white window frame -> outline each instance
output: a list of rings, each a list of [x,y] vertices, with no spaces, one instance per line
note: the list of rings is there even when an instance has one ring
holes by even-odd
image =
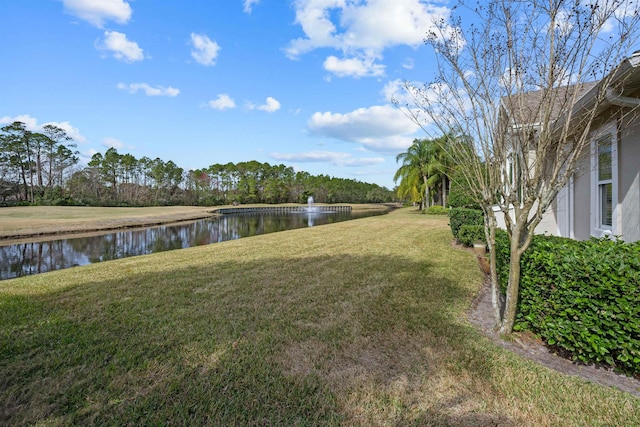
[[[618,147],[617,126],[614,120],[607,123],[592,133],[591,144],[591,188],[590,192],[591,206],[590,221],[591,235],[599,238],[619,235],[620,231],[618,222]],[[602,209],[600,185],[606,181],[599,181],[599,170],[598,141],[610,135],[611,141],[611,176],[612,192],[612,222],[611,226],[602,224]]]

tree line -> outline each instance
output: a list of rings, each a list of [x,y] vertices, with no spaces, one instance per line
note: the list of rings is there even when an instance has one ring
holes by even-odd
[[[52,125],[45,126],[42,134],[28,131],[24,123],[16,122],[0,129],[0,182],[3,188],[0,196],[5,203],[25,202],[29,203],[116,206],[186,205],[219,205],[237,203],[305,203],[311,194],[318,203],[381,203],[394,201],[394,192],[378,185],[324,175],[315,176],[303,171],[295,171],[292,167],[252,161],[212,165],[205,168],[186,171],[171,160],[153,159],[147,157],[137,158],[130,154],[120,154],[115,147],[94,155],[85,167],[79,167],[77,153],[71,139],[63,130]]]
[[[79,161],[78,154],[71,139],[62,128],[49,124],[44,126],[42,133],[29,131],[24,123],[18,121],[0,128],[0,198],[5,201],[8,197],[33,203],[38,199],[54,197],[54,193],[58,192],[63,186],[71,170]]]

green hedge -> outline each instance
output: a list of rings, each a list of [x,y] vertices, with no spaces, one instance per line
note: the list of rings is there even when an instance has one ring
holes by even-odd
[[[596,239],[581,241],[549,236],[534,236],[532,243],[521,259],[521,276],[519,305],[514,330],[529,330],[540,336],[547,344],[569,354],[573,360],[589,363],[604,364],[631,375],[640,374],[640,242],[628,243],[606,239]],[[507,232],[500,231],[497,236],[497,263],[501,284],[507,284],[509,252]]]
[[[458,240],[460,239],[459,234],[460,228],[464,225],[484,225],[484,216],[482,210],[462,208],[451,208],[449,212],[451,230],[454,237]]]
[[[463,246],[471,247],[476,241],[485,242],[486,240],[484,225],[468,225],[466,224],[461,226],[458,232],[458,239]]]
[[[439,205],[435,205],[430,207],[426,209],[426,214],[433,215],[448,215],[449,211],[449,209],[445,207]]]

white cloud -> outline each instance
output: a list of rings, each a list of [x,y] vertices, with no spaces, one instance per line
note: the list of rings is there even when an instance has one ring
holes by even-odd
[[[423,115],[423,125],[428,125],[430,121],[424,118],[424,114],[420,114],[420,110],[427,106],[437,107],[439,105],[449,105],[462,110],[470,107],[467,95],[463,89],[454,94],[445,84],[441,83],[424,84],[424,83],[409,82],[397,79],[389,82],[384,86],[382,92],[386,100],[404,108],[405,112],[409,112],[413,115]]]
[[[309,151],[311,152],[295,153],[270,153],[270,157],[276,160],[303,163],[330,163],[337,166],[358,167],[376,165],[385,162],[384,158],[379,157],[371,158],[353,158],[351,154],[338,152],[324,151]]]
[[[389,105],[357,109],[345,114],[326,112],[315,112],[308,122],[308,129],[312,135],[329,137],[345,141],[358,143],[370,150],[386,153],[398,152],[410,146],[413,139],[413,134],[419,130],[419,126],[412,122],[402,111]]]
[[[226,94],[218,94],[217,98],[208,102],[208,104],[211,108],[219,110],[231,109],[236,107],[235,101]]]
[[[215,65],[215,61],[221,48],[216,42],[211,40],[208,36],[201,34],[191,33],[191,41],[193,48],[190,55],[200,64],[207,66],[211,66]]]
[[[352,3],[343,9],[342,20],[347,31],[342,36],[343,43],[358,47],[378,49],[398,45],[407,45],[416,47],[423,44],[426,31],[434,27],[435,23],[448,18],[451,9],[419,0],[372,0],[366,3]]]
[[[62,129],[66,132],[67,136],[71,137],[75,142],[85,143],[87,141],[85,137],[81,135],[78,129],[70,124],[67,120],[63,122],[47,122],[40,125],[43,127],[50,124]]]
[[[296,16],[295,22],[301,26],[305,36],[291,41],[285,50],[288,57],[294,59],[317,48],[333,48],[342,52],[344,57],[342,60],[328,58],[324,68],[328,66],[344,73],[344,68],[352,69],[355,65],[352,58],[358,58],[362,65],[371,64],[382,58],[382,52],[387,48],[400,45],[417,47],[423,44],[425,36],[429,30],[435,28],[436,23],[447,22],[451,9],[441,5],[441,1],[407,0],[372,0],[366,1],[326,0],[295,0],[294,5]],[[368,75],[380,75],[380,69],[373,69]],[[347,73],[343,75],[359,76],[357,73]]]
[[[337,29],[331,20],[330,13],[330,9],[341,9],[344,5],[344,1],[338,0],[297,0],[294,4],[296,12],[296,17],[295,22],[301,26],[307,38],[299,38],[291,41],[286,50],[287,55],[293,59],[307,52],[320,47],[329,47],[340,48],[340,37],[336,35]]]
[[[397,78],[396,80],[390,81],[383,87],[382,93],[386,101],[392,103],[396,102],[401,105],[413,105],[414,101],[413,97],[406,87],[406,82]]]
[[[118,139],[111,137],[107,137],[103,139],[102,145],[109,148],[122,149],[124,148],[131,149],[134,147],[126,145],[123,142]]]
[[[379,76],[384,75],[385,66],[383,65],[374,63],[374,58],[368,58],[360,59],[356,58],[340,59],[334,56],[329,56],[325,61],[323,65],[326,70],[340,77],[345,77],[349,76],[357,78],[371,76]]]
[[[140,48],[136,42],[128,40],[125,34],[115,31],[105,31],[103,44],[99,46],[100,49],[111,51],[114,57],[119,60],[130,63],[143,60],[144,56],[143,49]]]
[[[244,0],[244,9],[243,9],[245,13],[251,13],[253,5],[257,5],[260,1],[261,0]]]
[[[382,91],[387,101],[395,103],[404,116],[413,123],[419,123],[421,128],[428,132],[438,132],[436,122],[441,124],[448,120],[450,110],[456,110],[462,112],[469,111],[473,106],[464,88],[453,91],[444,83],[435,83],[427,84],[398,80],[394,80],[387,83]],[[455,127],[455,123],[449,123],[451,128]],[[473,75],[468,75],[469,79]]]
[[[401,64],[403,68],[408,69],[410,69],[409,70],[414,68],[414,60],[411,58],[406,58],[404,62]]]
[[[382,92],[386,101],[391,102],[397,99],[397,97],[403,93],[403,81],[399,79],[395,79],[397,80],[389,81],[383,88]]]
[[[20,122],[24,123],[27,129],[33,131],[39,131],[42,127],[37,125],[37,119],[32,117],[29,115],[19,115],[14,117],[6,116],[0,118],[0,125],[6,125],[11,124],[15,122]]]
[[[51,121],[40,124],[39,125],[37,119],[28,115],[19,115],[14,117],[6,116],[0,118],[0,125],[10,124],[17,121],[24,123],[27,129],[33,132],[42,132],[45,125],[52,125],[64,130],[68,136],[72,138],[76,142],[82,143],[86,142],[86,138],[81,134],[77,128],[71,125],[68,121],[60,122],[55,122]]]
[[[265,111],[271,113],[276,111],[280,109],[281,105],[279,101],[272,97],[267,97],[266,99],[266,103],[257,107],[257,109]]]
[[[292,161],[304,163],[323,162],[327,162],[334,163],[341,162],[350,157],[350,154],[346,153],[342,153],[325,151],[309,151],[311,152],[295,153],[282,153],[274,152],[269,155],[274,159],[279,160]]]
[[[633,0],[600,0],[595,2],[598,8],[589,12],[595,14],[594,21],[600,20],[601,21],[608,17],[603,23],[602,30],[605,33],[617,31],[628,31],[628,28],[622,30],[621,27],[630,23],[626,22],[628,18],[635,19],[640,12],[640,3]],[[590,7],[592,1],[583,1],[582,5],[586,7]]]
[[[132,14],[132,10],[130,6],[126,1],[120,0],[63,0],[63,4],[68,13],[86,21],[98,28],[102,28],[106,21],[113,21],[123,25],[130,20]]]
[[[264,104],[260,105],[256,105],[251,102],[246,102],[246,108],[250,110],[254,110],[256,109],[264,111],[271,113],[276,111],[280,109],[281,105],[279,101],[272,97],[267,97]]]
[[[353,167],[357,167],[372,166],[380,164],[385,162],[385,159],[381,157],[371,157],[367,158],[362,158],[348,159],[344,162],[344,166]]]
[[[136,93],[140,90],[144,92],[147,96],[166,96],[173,97],[177,96],[180,92],[180,90],[172,87],[162,87],[164,86],[153,87],[146,83],[134,83],[130,84],[118,83],[117,88],[121,90],[126,90],[132,93]]]

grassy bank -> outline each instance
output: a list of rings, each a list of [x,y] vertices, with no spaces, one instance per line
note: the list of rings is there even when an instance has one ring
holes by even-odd
[[[146,207],[80,207],[58,206],[26,206],[16,207],[0,208],[0,240],[16,239],[37,236],[100,231],[130,227],[142,227],[188,220],[205,218],[212,215],[212,211],[225,206],[209,207],[181,206]],[[385,206],[373,204],[352,204],[353,212],[375,210],[385,210]],[[241,207],[262,206],[272,205],[241,205]]]
[[[555,373],[493,346],[464,321],[464,314],[482,279],[471,254],[453,248],[446,218],[436,218],[405,209],[383,216],[264,235],[212,245],[96,264],[0,283],[0,424],[179,424],[200,423],[234,425],[636,425],[640,416],[640,400],[629,395]]]
[[[180,206],[131,208],[111,207],[80,207],[58,206],[25,206],[23,207],[14,207],[0,208],[0,238],[13,238],[40,235],[72,233],[114,229],[126,227],[153,225],[184,220],[204,218],[210,215],[211,208]]]

